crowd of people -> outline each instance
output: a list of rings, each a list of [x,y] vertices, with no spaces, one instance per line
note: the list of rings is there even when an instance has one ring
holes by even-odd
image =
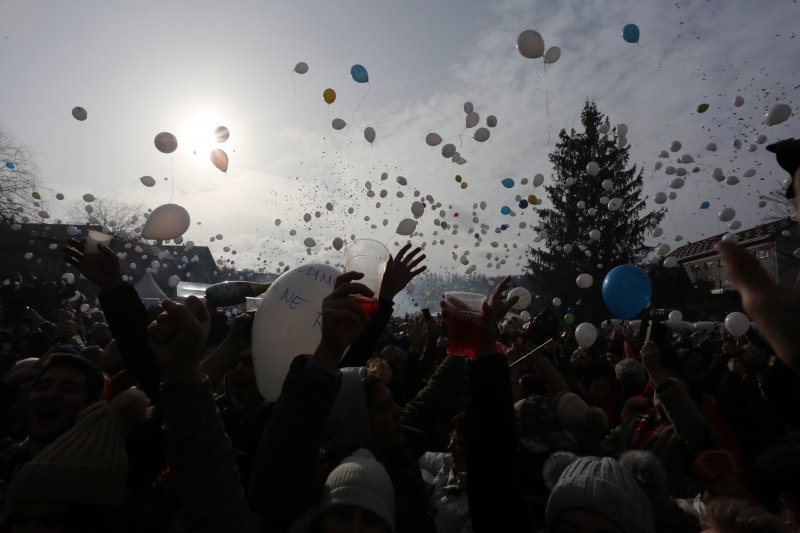
[[[393,317],[393,298],[424,268],[422,250],[405,246],[390,260],[378,295],[359,283],[361,273],[343,273],[322,305],[322,339],[314,353],[295,355],[277,402],[265,402],[258,391],[250,346],[252,315],[243,313],[232,319],[193,296],[180,304],[166,299],[159,310],[146,309],[133,287],[122,280],[116,255],[101,244],[99,254],[84,254],[81,241],[69,242],[64,256],[99,292],[97,307],[80,308],[65,295],[65,280],[34,285],[14,274],[0,291],[2,307],[0,349],[3,400],[0,409],[0,531],[142,531],[443,532],[800,532],[800,373],[800,288],[777,287],[746,250],[728,242],[718,246],[747,313],[759,328],[736,340],[724,332],[673,333],[655,322],[646,339],[625,323],[604,326],[592,347],[579,348],[567,326],[555,331],[545,312],[525,323],[506,318],[517,298],[506,298],[510,279],[500,282],[482,305],[474,358],[447,354],[447,337],[458,335],[448,307],[430,317]],[[352,296],[376,297],[379,310],[369,315]]]

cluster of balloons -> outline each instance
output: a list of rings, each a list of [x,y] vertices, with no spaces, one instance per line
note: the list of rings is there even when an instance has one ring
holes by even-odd
[[[543,58],[545,64],[553,64],[561,57],[561,49],[556,46],[551,47],[546,50],[544,40],[540,33],[536,30],[528,29],[520,33],[517,39],[517,49],[522,56],[529,59],[534,59]]]
[[[461,189],[467,189],[469,184],[465,181],[464,181],[461,175],[456,175],[455,177],[455,181],[460,184]]]

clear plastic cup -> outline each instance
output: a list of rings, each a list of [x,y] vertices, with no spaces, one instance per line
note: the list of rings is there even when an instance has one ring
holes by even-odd
[[[247,313],[256,312],[258,309],[264,297],[245,297],[246,311]]]
[[[445,315],[445,326],[447,338],[447,354],[465,356],[471,358],[475,357],[480,334],[481,312],[482,305],[486,298],[483,294],[463,292],[446,292],[444,296],[447,313]]]
[[[355,271],[361,273],[365,276],[357,281],[372,290],[375,296],[371,298],[357,295],[353,298],[370,314],[378,309],[377,300],[383,278],[390,256],[390,252],[383,243],[370,239],[360,239],[346,246],[344,253],[345,272]]]
[[[98,243],[108,246],[113,236],[96,230],[88,230],[84,250],[84,254],[95,254],[99,253]]]

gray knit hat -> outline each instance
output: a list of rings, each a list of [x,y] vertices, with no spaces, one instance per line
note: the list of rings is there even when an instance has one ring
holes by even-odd
[[[146,418],[149,401],[144,393],[136,389],[131,389],[122,393],[110,403],[106,401],[97,402],[83,409],[77,424],[45,448],[30,461],[22,466],[11,484],[10,496],[13,501],[57,502],[105,506],[120,505],[125,500],[128,469],[128,460],[125,446],[129,426]]]
[[[395,496],[393,484],[383,465],[367,449],[359,449],[350,456],[346,458],[334,469],[327,478],[317,512],[317,516],[333,506],[341,505],[358,507],[370,511],[382,519],[387,525],[390,531],[395,532]]]
[[[634,385],[646,383],[647,379],[646,371],[643,365],[635,359],[630,358],[626,358],[617,363],[615,367],[615,374],[618,381],[625,384]]]
[[[558,518],[562,513],[570,509],[580,508],[595,511],[617,525],[626,533],[654,533],[654,520],[652,507],[645,493],[638,483],[633,474],[620,464],[617,460],[610,458],[584,457],[580,458],[568,453],[555,453],[547,462],[544,469],[545,480],[552,488],[546,509],[546,521],[548,530],[552,529]],[[554,476],[558,476],[554,486],[552,483]]]

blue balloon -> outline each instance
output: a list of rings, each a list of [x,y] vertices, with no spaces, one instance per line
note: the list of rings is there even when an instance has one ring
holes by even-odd
[[[505,231],[509,227],[508,224],[502,224],[501,226],[501,230]]]
[[[504,178],[501,183],[504,187],[509,189],[513,187],[515,183],[513,179],[511,178]]]
[[[524,199],[519,202],[519,206],[522,210],[523,209],[527,208],[529,204],[527,200]]]
[[[700,206],[700,209],[707,209],[710,207],[710,203],[707,201],[703,201]]]
[[[6,168],[10,169],[14,169],[15,168],[15,164],[14,163],[9,161],[5,164]]]
[[[574,314],[575,312],[575,308],[571,306],[567,308],[567,313]]]
[[[613,315],[619,319],[628,320],[632,319],[647,306],[652,294],[652,285],[647,273],[638,267],[628,264],[615,267],[607,274],[602,285],[602,293],[604,301]]]
[[[639,27],[635,24],[630,23],[630,24],[625,25],[622,32],[622,36],[625,41],[629,43],[638,43],[640,36],[640,32]]]
[[[354,64],[351,68],[350,72],[352,79],[358,83],[367,83],[369,80],[369,78],[367,70],[364,66],[359,64]]]
[[[503,206],[501,209],[501,214],[505,215],[509,215],[511,213],[511,209],[507,206]]]

